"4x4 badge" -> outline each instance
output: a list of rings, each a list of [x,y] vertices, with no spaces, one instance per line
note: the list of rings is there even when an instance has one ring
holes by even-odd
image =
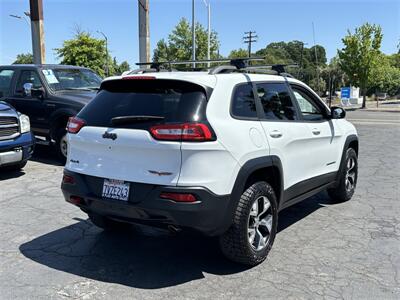
[[[101,136],[105,139],[110,139],[114,140],[117,139],[117,135],[116,133],[112,133],[106,132]]]

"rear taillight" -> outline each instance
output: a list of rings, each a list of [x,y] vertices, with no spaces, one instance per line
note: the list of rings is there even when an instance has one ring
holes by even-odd
[[[85,126],[85,121],[79,118],[75,117],[70,117],[66,128],[69,133],[75,134],[79,132],[81,128]]]
[[[163,192],[160,194],[160,198],[167,199],[177,202],[187,202],[185,203],[191,202],[195,202],[197,201],[196,197],[192,194],[188,193],[177,193]]]
[[[185,123],[183,124],[173,124],[157,125],[150,128],[150,131],[153,137],[158,140],[185,141],[208,141],[213,140],[213,136],[211,131],[209,127],[205,124],[199,123]]]

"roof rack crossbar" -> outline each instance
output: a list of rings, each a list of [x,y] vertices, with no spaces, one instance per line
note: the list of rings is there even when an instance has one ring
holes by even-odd
[[[146,62],[136,63],[136,65],[141,66],[150,66],[150,69],[142,69],[131,71],[137,73],[141,73],[167,71],[172,71],[172,66],[175,65],[201,64],[208,63],[229,63],[229,65],[221,65],[210,69],[209,72],[210,75],[225,73],[253,71],[260,70],[258,71],[269,69],[269,72],[274,72],[274,74],[290,77],[294,77],[285,71],[285,67],[298,67],[298,64],[279,64],[257,65],[250,65],[250,62],[255,61],[262,61],[266,58],[262,57],[248,57],[246,58],[219,59],[199,60],[173,61],[155,62]],[[194,67],[185,69],[186,70],[195,70],[197,71],[203,69],[195,66]]]

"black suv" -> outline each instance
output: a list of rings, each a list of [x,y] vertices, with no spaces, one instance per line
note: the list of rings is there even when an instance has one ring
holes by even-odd
[[[32,130],[35,136],[44,138],[47,143],[55,143],[57,152],[61,158],[65,158],[67,153],[66,130],[65,130],[69,117],[75,116],[95,95],[100,85],[102,79],[90,69],[75,66],[59,65],[9,65],[7,66],[0,66],[0,100],[6,101],[12,105],[20,112],[29,116],[31,123]]]

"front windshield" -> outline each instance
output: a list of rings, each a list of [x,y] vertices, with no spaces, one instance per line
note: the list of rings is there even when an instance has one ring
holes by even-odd
[[[68,90],[88,90],[97,89],[100,87],[101,79],[99,76],[92,71],[87,69],[74,69],[43,69],[42,72],[45,78],[51,89],[55,91]]]

